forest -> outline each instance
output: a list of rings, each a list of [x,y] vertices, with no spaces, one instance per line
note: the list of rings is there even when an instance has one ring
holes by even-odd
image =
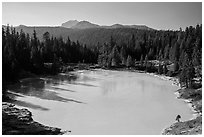
[[[35,29],[33,30],[33,34],[31,35],[20,30],[20,32],[16,31],[15,28],[8,26],[2,28],[2,73],[3,85],[8,81],[15,81],[19,79],[22,71],[30,72],[38,75],[45,74],[56,74],[60,71],[60,67],[68,63],[85,63],[98,64],[102,67],[109,68],[116,67],[130,67],[151,72],[153,70],[160,74],[165,74],[172,75],[172,73],[178,76],[181,84],[187,87],[193,87],[193,79],[196,77],[201,77],[202,49],[202,24],[194,26],[186,27],[185,31],[181,29],[179,31],[167,30],[142,30],[138,31],[137,35],[133,34],[125,41],[119,40],[115,37],[111,36],[108,42],[101,43],[98,42],[95,46],[91,46],[81,43],[78,41],[72,41],[68,36],[66,39],[61,36],[59,37],[55,37],[48,32],[44,32],[42,41],[38,38]],[[156,60],[160,62],[156,68],[151,62],[151,60]],[[174,68],[170,71],[166,66],[170,64],[174,64]],[[51,63],[51,68],[46,66]]]

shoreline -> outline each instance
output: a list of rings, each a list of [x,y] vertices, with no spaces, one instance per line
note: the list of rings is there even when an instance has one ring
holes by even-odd
[[[180,87],[179,80],[178,78],[174,77],[167,76],[154,73],[142,72],[159,78],[163,80],[167,80],[172,82],[172,85],[177,86],[178,86],[178,89],[173,93],[176,95],[176,99],[182,99],[187,105],[191,110],[193,112],[192,117],[191,119],[181,122],[175,122],[169,126],[165,127],[161,132],[161,135],[184,135],[189,134],[191,135],[202,134],[202,111],[202,109],[200,113],[199,110],[197,110],[195,105],[193,104],[193,100],[194,99],[190,98],[187,99],[181,96],[184,94],[185,94],[185,92],[181,93],[178,91],[183,90],[188,90]],[[201,122],[201,129],[198,129],[197,131],[197,127],[190,127],[191,129],[194,128],[196,129],[196,132],[193,131],[188,128],[189,127],[183,128],[183,131],[177,132],[175,131],[181,128],[186,124],[188,127],[189,123],[195,123],[196,119],[200,119],[201,117],[201,121],[197,121],[200,122]],[[191,89],[194,90],[200,90],[198,89]],[[201,88],[200,87],[202,93],[202,86]],[[179,123],[183,123],[181,124],[179,126]],[[202,102],[201,104],[202,107]],[[200,100],[202,101],[202,99]]]
[[[191,98],[185,99],[187,98],[183,98],[181,93],[178,91],[182,90],[186,90],[184,88],[180,88],[180,86],[178,78],[174,77],[172,77],[155,73],[150,73],[145,71],[137,70],[130,68],[126,68],[110,69],[105,69],[101,68],[98,70],[105,70],[122,71],[135,72],[139,73],[143,73],[159,78],[163,80],[170,81],[171,81],[172,85],[174,86],[178,86],[178,90],[177,90],[173,93],[175,94],[177,99],[182,99],[186,104],[187,102],[188,107],[190,107],[190,108],[193,113],[193,114],[192,118],[186,121],[180,123],[184,123],[184,122],[188,123],[190,121],[195,120],[200,117],[201,117],[201,123],[202,121],[202,109],[200,113],[196,108],[195,104],[193,104],[193,102]],[[180,124],[177,122],[175,122],[171,124],[173,125],[168,126],[163,129],[161,133],[162,135],[166,135],[170,134],[174,135],[174,130],[175,130],[182,126],[177,125]],[[185,134],[189,131],[188,130],[187,128],[186,131],[182,132],[181,135],[184,134]],[[24,80],[32,78],[34,77],[32,77],[27,77],[20,80]],[[202,127],[201,129],[201,135],[202,133]],[[174,129],[174,128],[176,124],[176,128]],[[94,69],[89,69],[92,70],[96,70]],[[76,71],[78,70],[73,70]],[[202,108],[202,103],[201,106]],[[62,132],[61,134],[63,134]],[[202,91],[202,88],[201,89]],[[202,99],[201,100],[202,102]],[[177,135],[177,132],[176,133]]]
[[[34,121],[32,117],[32,113],[27,109],[24,108],[22,109],[17,108],[14,104],[6,102],[2,102],[2,135],[61,135],[71,131],[61,131],[61,129],[59,128],[46,126],[38,122]]]
[[[163,129],[161,133],[163,135],[193,135],[202,134],[202,110],[200,111],[197,109],[194,103],[193,99],[189,98],[189,100],[181,96],[184,94],[188,94],[186,93],[180,93],[179,90],[188,90],[183,88],[182,89],[178,89],[174,94],[175,94],[177,99],[181,99],[186,103],[193,113],[191,118],[188,120],[179,122],[175,122],[168,126]],[[193,89],[196,90],[200,90],[198,89]],[[201,102],[201,106],[202,108],[202,104]],[[202,102],[202,99],[201,100]]]
[[[173,86],[177,86],[178,88],[175,92],[174,90],[175,98],[178,99],[182,99],[191,110],[193,112],[192,116],[193,117],[188,120],[181,122],[175,122],[170,125],[166,127],[161,131],[161,135],[169,135],[169,131],[171,135],[183,135],[190,134],[194,135],[198,134],[202,134],[202,112],[200,112],[197,110],[196,109],[191,98],[188,99],[181,97],[183,95],[178,91],[183,90],[187,90],[189,89],[181,88],[180,86],[179,79],[176,77],[172,77],[155,73],[150,73],[145,71],[137,70],[129,68],[125,68],[111,69],[105,69],[101,68],[101,70],[105,70],[120,71],[125,71],[132,72],[143,73],[159,78],[163,80],[170,81]],[[198,123],[201,122],[201,130],[200,128],[197,133],[197,129],[196,130],[196,132],[195,132],[191,130],[190,131],[188,127],[187,126],[184,130],[183,126],[186,125],[191,125],[191,123],[196,123],[194,122]],[[189,128],[197,128],[196,126],[192,126]],[[181,132],[179,133],[178,129],[180,130],[181,127],[183,131],[179,131]],[[194,90],[199,90],[197,89],[191,89]],[[185,92],[182,93],[185,94]],[[196,120],[199,119],[198,121]],[[92,70],[91,68],[90,70]],[[202,99],[201,100],[202,102]],[[201,121],[200,120],[201,118]]]
[[[107,70],[124,71],[135,72],[139,73],[143,73],[165,80],[171,81],[171,82],[173,86],[177,86],[178,88],[174,93],[176,97],[174,98],[178,99],[182,99],[187,105],[191,110],[193,112],[192,117],[191,119],[181,122],[175,122],[171,124],[172,125],[166,127],[161,131],[161,135],[188,135],[186,134],[193,135],[202,134],[202,110],[200,111],[197,109],[195,104],[194,103],[193,98],[187,98],[181,96],[189,93],[184,92],[182,93],[178,91],[183,90],[201,90],[202,93],[202,87],[199,89],[191,89],[181,88],[180,86],[179,79],[175,77],[172,77],[155,73],[151,73],[139,70],[137,70],[124,68],[122,69],[109,69]],[[201,102],[201,106],[202,108],[202,104]],[[202,102],[202,99],[201,100]]]

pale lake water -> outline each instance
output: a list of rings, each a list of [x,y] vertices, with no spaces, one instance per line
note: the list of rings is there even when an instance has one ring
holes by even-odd
[[[25,79],[19,84],[14,85],[10,87],[10,91],[14,94],[17,101],[13,102],[15,104],[19,107],[27,108],[32,112],[34,120],[46,125],[60,128],[63,130],[71,130],[71,134],[85,135],[89,134],[100,135],[144,135],[154,135],[161,134],[161,132],[165,127],[169,126],[174,122],[177,115],[180,114],[182,121],[191,119],[193,113],[191,110],[183,100],[176,99],[176,95],[174,93],[178,88],[177,86],[173,86],[171,82],[143,73],[119,71],[99,70],[85,70],[83,71],[78,71],[67,74],[60,74],[56,76],[49,77]],[[17,93],[13,93],[14,90]]]

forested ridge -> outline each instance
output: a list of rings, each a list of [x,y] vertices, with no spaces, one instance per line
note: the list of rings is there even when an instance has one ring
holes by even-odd
[[[29,71],[36,74],[43,74],[48,72],[53,73],[58,72],[58,68],[64,63],[77,63],[81,62],[86,63],[97,63],[96,61],[97,59],[96,52],[87,48],[86,49],[86,45],[82,45],[77,42],[70,41],[69,36],[65,42],[61,37],[57,38],[52,36],[47,32],[43,34],[43,41],[40,41],[36,35],[36,31],[34,29],[32,36],[25,34],[21,29],[20,33],[16,32],[15,28],[7,26],[6,30],[2,29],[2,56],[3,80],[13,80],[18,79],[20,71],[24,70]],[[46,68],[44,63],[52,63],[51,68]]]
[[[109,68],[112,67],[119,67],[123,66],[132,67],[148,71],[156,68],[156,71],[160,74],[167,74],[169,71],[178,75],[179,75],[181,84],[183,84],[188,87],[192,86],[193,77],[201,77],[202,49],[202,25],[197,25],[194,27],[192,26],[188,27],[184,30],[174,31],[143,30],[127,29],[131,32],[138,32],[131,35],[124,33],[118,33],[120,36],[114,35],[109,37],[109,41],[99,42],[93,46],[87,45],[80,42],[70,40],[69,36],[65,38],[61,36],[54,36],[48,32],[44,33],[40,40],[37,36],[36,30],[34,28],[32,35],[26,33],[22,30],[17,32],[15,28],[8,26],[2,28],[2,72],[3,82],[6,80],[13,80],[18,79],[21,71],[28,71],[37,74],[52,73],[56,73],[61,65],[68,63],[98,63],[100,66]],[[174,69],[171,71],[166,68],[169,63],[170,62],[174,64]],[[160,62],[157,67],[153,66],[150,60],[157,60]],[[97,41],[97,37],[101,40],[100,36],[90,33],[95,38],[94,41]],[[52,63],[51,68],[44,67],[46,63]],[[123,29],[115,29],[118,31]],[[124,34],[124,38],[120,38],[123,36]]]
[[[151,30],[140,29],[130,28],[114,28],[110,29],[106,28],[96,28],[80,29],[76,29],[60,27],[37,27],[25,26],[21,25],[16,27],[15,28],[18,33],[19,31],[20,33],[21,29],[26,33],[30,33],[28,34],[32,36],[34,28],[36,30],[37,36],[41,42],[43,39],[43,35],[45,32],[49,32],[53,37],[59,38],[60,36],[64,39],[67,39],[68,36],[72,41],[79,41],[79,43],[85,44],[89,47],[92,47],[98,44],[98,43],[102,44],[106,42],[109,42],[111,36],[114,38],[117,43],[122,41],[125,42],[130,38],[133,33],[139,41],[144,32],[154,31],[153,29]],[[5,27],[7,26],[2,26]]]
[[[132,66],[139,66],[140,70],[142,68],[148,70],[154,69],[153,63],[147,62],[150,60],[157,60],[161,62],[158,65],[157,70],[159,74],[176,73],[180,79],[180,83],[185,85],[187,87],[192,87],[192,82],[194,77],[201,77],[202,50],[202,25],[198,25],[195,27],[191,26],[186,28],[183,32],[180,28],[180,31],[151,31],[145,32],[141,35],[141,39],[136,39],[134,34],[130,37],[127,43],[116,43],[113,37],[110,38],[110,42],[99,46],[100,47],[98,59],[98,63],[106,67],[122,65],[126,65],[127,67]],[[170,72],[167,68],[167,65],[173,63],[173,68]]]

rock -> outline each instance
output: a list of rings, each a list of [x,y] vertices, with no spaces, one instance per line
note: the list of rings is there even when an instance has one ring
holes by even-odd
[[[29,110],[25,109],[20,109],[16,108],[14,104],[3,102],[2,105],[2,134],[5,135],[56,135],[63,134],[63,132],[61,132],[61,129],[52,127],[45,126],[37,122],[33,121],[32,117],[32,113]]]
[[[164,135],[193,135],[202,134],[202,118],[203,117],[199,116],[197,118],[190,120],[182,122],[178,122],[172,125],[168,128],[167,128],[161,133]]]

